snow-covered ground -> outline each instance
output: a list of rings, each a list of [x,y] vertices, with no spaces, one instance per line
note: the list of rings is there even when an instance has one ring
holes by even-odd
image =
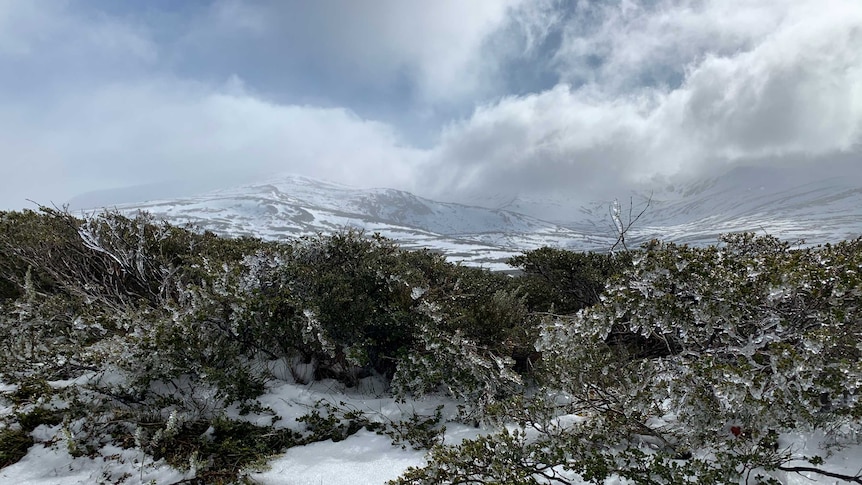
[[[377,434],[363,429],[341,442],[325,441],[289,449],[285,454],[273,457],[266,468],[247,470],[255,482],[268,485],[331,484],[382,484],[399,476],[410,466],[421,466],[425,461],[425,451],[394,444],[389,436]],[[172,484],[195,476],[191,470],[180,471],[135,449],[122,449],[113,445],[100,448],[96,457],[72,457],[61,425],[51,426],[41,425],[31,433],[36,443],[22,460],[0,470],[0,485],[61,485],[106,483],[125,484]],[[360,411],[373,421],[388,422],[407,418],[416,414],[432,416],[439,405],[453,416],[457,413],[455,402],[434,398],[401,403],[383,393],[381,383],[373,379],[365,379],[355,390],[347,390],[339,383],[327,380],[304,385],[294,383],[288,376],[286,381],[272,380],[266,394],[259,397],[259,402],[273,411],[278,418],[274,421],[272,413],[240,415],[238,408],[226,408],[225,415],[230,418],[246,420],[256,424],[301,430],[305,425],[295,419],[307,414],[320,402]],[[451,443],[478,436],[481,430],[458,423],[448,423],[444,441]],[[52,387],[63,387],[87,380],[51,382]],[[16,411],[12,406],[0,406],[0,417]],[[15,385],[0,384],[0,392],[15,391]],[[63,402],[53,404],[63,408]]]
[[[262,485],[379,485],[398,477],[409,467],[424,465],[427,452],[393,444],[388,436],[377,434],[364,429],[340,442],[324,441],[293,448],[270,459],[265,468],[248,470],[248,477]],[[41,425],[31,433],[37,442],[22,460],[0,470],[0,485],[156,484],[173,484],[193,477],[195,472],[178,470],[135,449],[123,449],[112,445],[101,448],[96,457],[72,457],[60,426]],[[259,401],[278,415],[275,426],[300,429],[303,424],[296,421],[322,400],[341,407],[361,411],[372,420],[395,421],[417,413],[423,415],[432,415],[438,406],[443,406],[443,416],[455,416],[455,403],[442,398],[430,398],[416,401],[398,402],[380,391],[379,383],[369,379],[356,390],[347,390],[333,381],[321,381],[306,385],[274,380]],[[854,476],[862,470],[862,446],[829,451],[820,447],[825,441],[823,435],[794,433],[781,436],[780,446],[791,448],[797,456],[825,456],[824,470]],[[770,475],[787,485],[835,484],[846,483],[839,480],[808,474],[774,472]],[[453,444],[490,431],[447,421],[444,443]],[[273,414],[240,416],[237,409],[230,408],[225,412],[230,418],[247,420],[260,424],[272,424]],[[627,482],[609,479],[605,485],[621,485]],[[12,412],[12,407],[0,408],[0,415]],[[11,391],[15,386],[3,385],[0,390]],[[586,483],[573,476],[573,484]],[[805,462],[787,464],[805,466]],[[53,385],[69,385],[65,382]]]

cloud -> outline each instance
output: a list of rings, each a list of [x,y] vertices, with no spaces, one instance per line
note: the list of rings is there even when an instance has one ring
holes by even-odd
[[[509,12],[524,0],[478,0],[467,2],[452,0],[413,2],[390,0],[359,2],[348,0],[324,0],[312,2],[253,1],[221,0],[214,4],[207,15],[194,24],[180,45],[198,55],[195,45],[208,50],[215,44],[228,46],[222,53],[230,58],[233,54],[230,44],[253,42],[270,46],[251,54],[251,62],[260,63],[275,61],[282,66],[310,69],[325,78],[348,78],[349,82],[370,89],[396,90],[405,82],[415,100],[429,104],[461,102],[467,97],[487,91],[486,81],[495,59],[485,56],[487,36],[505,25]],[[290,77],[296,73],[285,69],[276,75]],[[268,69],[257,64],[253,69]],[[242,51],[247,56],[254,51]]]
[[[157,60],[157,47],[147,34],[146,29],[80,8],[74,8],[68,1],[51,1],[47,2],[0,2],[0,62],[22,69],[23,76],[28,76],[32,70],[52,68],[65,74],[107,75],[111,72],[126,72],[132,66],[150,65]]]
[[[743,164],[817,163],[859,149],[862,136],[862,42],[862,5],[855,2],[726,2],[689,2],[675,1],[647,9],[625,2],[616,7],[601,6],[563,26],[566,36],[555,56],[561,81],[555,88],[539,93],[507,98],[479,107],[470,117],[447,126],[428,166],[437,176],[437,194],[452,190],[462,193],[494,192],[550,195],[619,190],[664,178],[693,177]],[[577,33],[587,17],[599,22],[591,31]],[[656,65],[661,75],[652,77]]]
[[[423,154],[403,144],[397,131],[385,123],[362,118],[349,108],[278,103],[246,85],[239,76],[198,81],[172,73],[170,44],[156,44],[153,31],[132,18],[72,8],[67,2],[36,4],[27,2],[18,4],[0,3],[0,26],[14,26],[21,35],[0,35],[0,70],[18,74],[0,79],[0,154],[4,163],[0,207],[23,207],[27,198],[43,203],[62,203],[75,195],[92,190],[186,179],[222,180],[221,186],[276,172],[291,172],[355,184],[410,187],[413,181],[411,168]],[[237,23],[235,28],[256,29],[253,17]],[[222,17],[238,16],[241,12],[221,11]]]
[[[297,173],[348,183],[406,186],[411,183],[411,167],[422,153],[401,145],[395,132],[385,124],[361,119],[346,109],[302,106],[282,106],[267,102],[244,91],[236,80],[219,89],[172,80],[142,84],[127,84],[105,87],[67,102],[41,118],[38,126],[19,127],[15,138],[33,139],[33,145],[20,147],[16,154],[22,162],[18,174],[23,179],[60,173],[68,185],[79,191],[180,179],[197,180],[215,178],[233,180],[282,172]],[[53,186],[50,193],[67,197],[76,195]],[[26,152],[34,146],[50,147],[46,150]]]
[[[589,189],[593,186],[604,186],[609,179],[622,178],[642,147],[648,128],[644,113],[650,100],[598,101],[582,91],[574,91],[567,84],[538,94],[509,98],[477,110],[469,120],[450,125],[445,131],[428,167],[438,175],[437,193],[455,192],[530,193]]]
[[[724,57],[710,55],[690,71],[682,88],[673,94],[668,103],[670,109],[684,110],[684,121],[696,127],[702,144],[713,153],[728,160],[750,157],[778,157],[797,153],[815,156],[849,150],[859,142],[862,129],[862,52],[856,47],[862,43],[862,4],[852,8],[801,9],[758,45],[747,51]]]
[[[156,47],[140,28],[99,15],[92,15],[85,9],[73,9],[68,1],[48,2],[0,2],[0,71],[5,73],[0,78],[0,154],[3,172],[0,182],[0,207],[23,207],[27,197],[41,203],[62,202],[81,188],[72,182],[79,170],[70,164],[67,154],[49,142],[51,136],[62,131],[76,128],[77,117],[71,112],[62,126],[53,124],[49,118],[66,104],[77,98],[79,90],[133,76],[157,60],[158,55]],[[81,144],[93,137],[91,133],[82,133]]]
[[[629,188],[663,179],[700,176],[737,165],[815,165],[861,152],[862,120],[862,4],[849,0],[727,0],[587,1],[541,0],[401,2],[223,0],[142,10],[128,4],[69,2],[0,2],[0,70],[16,74],[0,77],[0,155],[5,162],[1,206],[20,206],[24,197],[62,201],[83,191],[203,176],[233,184],[241,175],[292,172],[360,185],[393,186],[443,198],[486,193],[588,197],[624,194]]]

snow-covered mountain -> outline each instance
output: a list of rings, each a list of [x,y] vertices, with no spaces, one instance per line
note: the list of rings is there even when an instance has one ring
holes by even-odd
[[[782,239],[817,244],[859,237],[862,233],[862,168],[856,160],[841,165],[812,169],[806,166],[775,168],[738,167],[725,173],[691,182],[672,184],[668,183],[618,196],[623,222],[647,209],[628,234],[628,240],[635,243],[655,238],[695,244],[711,244],[720,233],[747,231],[773,235]],[[500,194],[488,197],[468,199],[474,204],[526,214],[548,220],[581,233],[594,234],[613,234],[610,213],[614,193],[607,199],[583,203],[576,194],[570,198],[513,197]]]
[[[225,235],[251,235],[269,239],[287,238],[330,232],[349,227],[362,229],[369,233],[378,233],[397,241],[405,248],[429,248],[441,251],[454,260],[499,269],[506,258],[521,251],[547,245],[582,250],[606,250],[613,242],[610,234],[586,233],[511,211],[434,201],[393,189],[359,189],[299,176],[283,176],[275,179],[185,198],[119,205],[118,210],[129,213],[142,210],[175,223],[195,225]]]
[[[407,248],[432,248],[443,252],[454,260],[499,269],[507,256],[546,245],[577,250],[607,250],[615,240],[608,200],[579,205],[571,201],[495,197],[474,199],[474,205],[439,202],[394,189],[360,189],[289,174],[260,182],[183,198],[120,205],[119,210],[131,213],[141,209],[175,223],[189,223],[227,235],[252,235],[274,240],[330,232],[351,226],[392,238]],[[724,175],[688,184],[670,185],[620,201],[624,221],[629,215],[630,204],[635,216],[649,199],[651,205],[627,235],[631,246],[653,238],[698,244],[714,243],[720,233],[742,231],[766,232],[787,240],[803,239],[812,244],[862,236],[862,181],[852,177],[826,177],[812,181],[809,174],[740,167]],[[550,207],[557,216],[553,223],[538,217]]]
[[[803,240],[808,244],[819,244],[862,236],[862,175],[826,173],[819,177],[814,176],[810,170],[780,170],[761,168],[739,167],[723,175],[702,180],[696,183],[663,187],[650,193],[642,192],[632,199],[636,215],[649,199],[649,208],[634,227],[630,236],[639,240],[657,238],[693,244],[715,243],[717,234],[745,231],[774,235],[784,240],[795,241]],[[608,204],[594,204],[584,211],[587,220],[596,220],[603,214],[608,219]],[[621,201],[621,206],[626,209],[631,201]]]

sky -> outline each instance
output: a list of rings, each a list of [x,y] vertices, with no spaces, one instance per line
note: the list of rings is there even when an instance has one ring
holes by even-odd
[[[87,192],[122,189],[145,198],[167,184],[190,192],[205,187],[227,187],[285,172],[363,187],[393,187],[444,200],[466,200],[472,197],[595,197],[672,181],[696,180],[740,166],[793,168],[816,175],[838,160],[862,179],[862,8],[860,0],[315,0],[154,0],[133,3],[110,0],[0,0],[0,211],[63,203]]]

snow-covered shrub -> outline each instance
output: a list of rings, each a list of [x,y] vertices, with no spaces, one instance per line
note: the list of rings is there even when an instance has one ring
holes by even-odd
[[[405,392],[425,392],[430,389],[457,388],[464,397],[475,392],[465,390],[476,386],[477,368],[498,369],[482,379],[494,383],[509,370],[513,348],[531,343],[535,336],[514,338],[525,333],[526,311],[520,296],[505,288],[510,279],[483,271],[457,267],[434,253],[404,251],[380,236],[365,237],[360,233],[350,231],[331,236],[303,239],[278,261],[263,262],[258,258],[244,285],[248,295],[239,307],[237,321],[267,357],[315,365],[315,378],[331,377],[351,385],[359,378],[373,374],[389,378],[398,375],[398,390]],[[433,370],[419,363],[427,362],[436,366]],[[297,371],[296,377],[308,377]],[[434,355],[441,348],[441,356]]]
[[[26,455],[28,450],[33,443],[33,440],[29,432],[22,429],[14,429],[5,427],[0,429],[0,469],[17,462]]]
[[[519,281],[502,274],[474,268],[454,267],[452,279],[428,292],[423,301],[431,303],[432,307],[422,307],[423,312],[431,316],[439,330],[449,334],[460,334],[481,347],[486,348],[501,356],[522,359],[520,369],[524,372],[530,371],[524,355],[533,353],[533,343],[537,335],[535,322],[527,310],[526,298]]]
[[[412,289],[417,285],[422,275],[414,275],[401,261],[402,251],[391,242],[379,236],[367,237],[354,230],[327,236],[304,239],[295,245],[289,258],[270,271],[255,291],[253,303],[244,314],[263,332],[260,340],[276,346],[272,352],[293,352],[301,355],[305,362],[317,362],[317,377],[334,377],[351,385],[358,378],[371,373],[391,374],[399,353],[413,342],[414,327]]]
[[[572,483],[578,477],[598,484],[615,475],[637,483],[726,483],[749,479],[773,484],[767,473],[774,470],[827,473],[817,468],[819,458],[801,456],[794,443],[783,438],[788,432],[824,432],[836,447],[856,439],[860,427],[862,367],[862,239],[814,248],[795,248],[774,238],[741,234],[724,236],[718,246],[699,248],[653,242],[635,255],[631,271],[609,285],[599,303],[573,316],[549,318],[536,347],[543,353],[540,389],[508,404],[504,419],[520,424],[519,432],[505,431],[465,442],[459,447],[435,449],[428,467],[411,470],[398,483]],[[790,460],[809,460],[810,467],[789,466]]]
[[[533,311],[571,314],[597,303],[608,281],[629,268],[632,261],[632,253],[628,252],[601,254],[603,253],[578,252],[555,248],[544,247],[534,250],[525,252],[508,260],[508,264],[521,270],[523,274],[517,279],[524,291],[528,308]]]
[[[76,384],[67,390],[66,400],[79,403],[61,410],[76,449],[87,450],[111,434],[108,423],[126,422],[130,425],[148,413],[167,413],[172,409],[190,410],[203,417],[212,416],[223,401],[260,392],[260,383],[244,372],[241,352],[229,352],[234,344],[213,331],[211,325],[223,312],[212,283],[227,279],[220,274],[237,265],[242,256],[267,245],[253,239],[226,240],[153,221],[148,215],[127,218],[113,212],[79,220],[62,211],[44,209],[40,212],[0,213],[0,271],[15,289],[11,298],[0,300],[0,372],[6,382],[21,383],[36,379],[76,379]]]
[[[462,400],[465,419],[481,419],[486,407],[521,389],[521,376],[513,370],[516,358],[528,371],[537,332],[517,280],[485,271],[460,267],[429,251],[403,251],[385,238],[352,232],[270,244],[251,238],[227,239],[172,226],[143,214],[133,218],[110,212],[80,219],[61,211],[43,208],[42,212],[0,213],[0,272],[5,286],[0,301],[0,375],[10,383],[31,379],[64,380],[66,407],[62,411],[67,443],[80,454],[114,441],[133,447],[133,430],[148,422],[166,422],[172,414],[181,413],[195,429],[216,418],[224,406],[235,401],[247,402],[263,392],[271,360],[279,359],[295,368],[297,380],[335,378],[350,386],[369,374],[395,382],[395,388],[402,396],[440,391]],[[433,429],[417,433],[416,442],[433,440]]]
[[[457,284],[445,291],[424,295],[420,311],[425,316],[417,333],[417,342],[400,361],[393,380],[394,392],[401,396],[420,396],[428,393],[441,391],[463,402],[461,418],[467,420],[482,420],[489,406],[518,392],[523,386],[523,379],[514,369],[513,351],[521,342],[516,342],[517,331],[526,324],[527,318],[522,299],[517,293],[499,289],[489,295],[474,283]]]
[[[577,412],[590,411],[608,429],[616,428],[609,423],[626,423],[620,441],[646,435],[671,452],[707,450],[716,455],[738,457],[755,449],[753,461],[778,453],[775,437],[783,431],[819,428],[829,431],[848,425],[858,427],[862,409],[859,398],[862,375],[862,313],[860,309],[862,257],[862,241],[857,240],[824,247],[797,249],[772,237],[737,234],[721,237],[722,245],[703,248],[654,243],[637,255],[627,281],[610,286],[602,302],[569,321],[560,321],[545,332],[541,345],[546,360],[548,384],[563,392]],[[632,347],[631,343],[651,342],[654,348]]]
[[[545,349],[567,365],[576,365],[564,334],[612,345],[612,336],[627,333],[665,343],[665,357],[645,360],[653,379],[638,386],[665,412],[677,415],[675,421],[695,447],[721,433],[732,422],[759,436],[772,429],[819,426],[827,421],[862,416],[859,397],[862,374],[862,314],[861,303],[862,240],[815,248],[795,249],[774,238],[741,234],[724,236],[721,246],[699,249],[669,244],[656,244],[637,257],[630,282],[609,288],[605,300],[568,324],[555,327],[545,337],[556,340]],[[571,374],[556,372],[562,383]]]
[[[462,402],[461,419],[471,421],[483,420],[489,406],[510,396],[523,387],[522,377],[512,369],[514,361],[505,356],[499,356],[486,347],[480,346],[459,332],[452,333],[442,332],[432,323],[425,323],[418,334],[419,343],[400,361],[393,380],[393,391],[400,396],[420,396],[432,392],[442,392]]]

